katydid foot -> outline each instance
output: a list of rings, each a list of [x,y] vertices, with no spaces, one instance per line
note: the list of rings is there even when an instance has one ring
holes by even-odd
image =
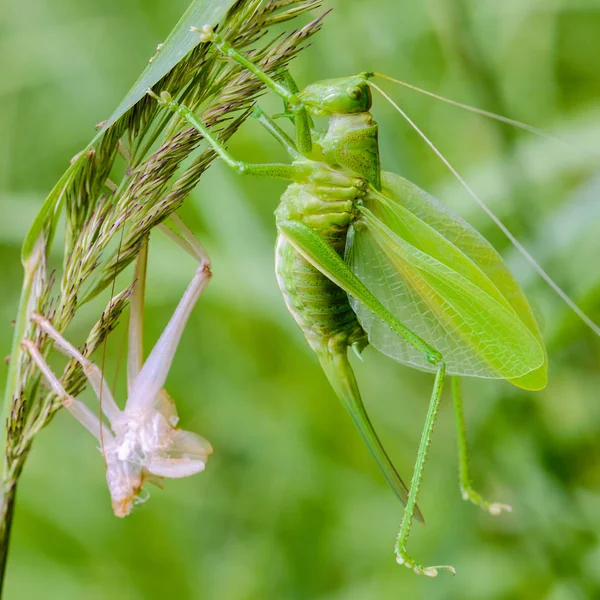
[[[512,508],[510,505],[487,501],[478,493],[470,487],[461,487],[461,496],[463,500],[468,501],[476,505],[493,516],[498,516],[503,512],[512,512]]]
[[[415,573],[420,575],[424,575],[428,577],[436,577],[441,569],[449,571],[454,575],[456,574],[454,567],[447,565],[439,565],[426,567],[420,564],[407,554],[403,547],[396,546],[395,551],[397,563],[406,567]]]

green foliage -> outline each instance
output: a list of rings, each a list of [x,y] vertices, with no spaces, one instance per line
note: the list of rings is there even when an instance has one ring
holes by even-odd
[[[463,392],[475,487],[488,498],[512,504],[515,512],[494,519],[459,498],[452,408],[446,394],[432,445],[420,502],[428,526],[414,526],[410,550],[430,564],[450,562],[457,568],[457,577],[417,578],[394,564],[392,548],[402,509],[377,470],[283,304],[273,274],[274,209],[285,184],[237,178],[216,163],[180,210],[212,255],[215,278],[193,314],[169,378],[168,391],[177,401],[184,427],[207,436],[216,450],[204,474],[171,484],[123,522],[112,517],[101,458],[90,435],[63,412],[37,437],[19,488],[6,598],[37,598],[176,598],[244,600],[270,598],[345,600],[403,598],[481,600],[505,598],[581,600],[600,596],[600,491],[599,344],[532,273],[413,133],[381,102],[373,113],[380,124],[384,168],[401,174],[444,201],[475,226],[502,252],[542,317],[550,362],[548,388],[532,394],[500,382],[466,380]],[[553,3],[374,0],[368,3],[331,0],[326,28],[291,68],[301,86],[319,79],[375,70],[541,127],[569,139],[571,148],[543,141],[400,89],[388,89],[523,243],[594,318],[600,321],[599,214],[600,179],[593,176],[600,125],[597,48],[600,37],[600,12],[594,2],[562,0]],[[22,275],[18,250],[37,210],[70,159],[94,134],[92,125],[109,115],[188,3],[65,0],[57,5],[25,0],[3,14],[3,47],[17,49],[3,69],[0,102],[0,258],[3,264],[0,342],[8,354]],[[432,379],[367,350],[364,364],[355,364],[367,407],[402,476],[409,477],[424,419]],[[156,340],[196,266],[159,234],[153,236],[150,253],[146,344]],[[254,162],[285,158],[259,127],[248,122],[229,143],[233,154]],[[104,296],[81,313],[68,330],[69,339],[82,344],[108,299]],[[109,381],[116,377],[123,327],[110,336],[107,366]],[[280,103],[265,97],[262,106],[279,113]],[[120,368],[117,398],[125,398]]]
[[[98,132],[84,149],[72,160],[71,164],[49,194],[45,201],[24,241],[22,252],[22,260],[26,263],[40,234],[45,227],[50,216],[60,214],[64,198],[77,175],[84,167],[86,160],[86,153],[107,131],[111,127],[144,98],[147,89],[153,86],[166,75],[193,49],[200,43],[199,36],[189,29],[196,23],[207,23],[214,26],[223,19],[236,0],[194,0],[164,42],[158,45],[156,54],[149,60],[149,64],[109,118],[101,124]],[[50,242],[56,225],[56,217],[50,228]]]

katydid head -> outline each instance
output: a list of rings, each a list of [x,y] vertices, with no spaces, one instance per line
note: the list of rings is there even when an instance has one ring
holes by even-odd
[[[371,93],[365,74],[343,78],[325,80],[309,85],[301,92],[297,94],[298,98],[311,114],[316,117],[337,114],[349,114],[366,112],[370,110],[372,103]]]
[[[107,457],[107,462],[106,477],[111,497],[113,511],[116,517],[124,517],[130,514],[135,500],[141,492],[143,484],[143,474],[141,465],[131,461],[119,460],[117,456],[110,456],[110,453]]]

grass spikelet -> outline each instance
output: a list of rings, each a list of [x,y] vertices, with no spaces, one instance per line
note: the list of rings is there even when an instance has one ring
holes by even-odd
[[[116,278],[135,258],[148,234],[180,206],[215,157],[211,150],[199,150],[202,137],[146,95],[108,127],[94,144],[73,158],[72,166],[63,176],[42,208],[23,247],[24,283],[16,323],[5,398],[2,477],[0,483],[0,585],[4,574],[17,483],[34,438],[49,422],[60,406],[53,394],[46,391],[35,367],[20,347],[21,340],[28,338],[36,342],[43,357],[50,351],[50,341],[31,326],[30,315],[34,312],[45,315],[59,332],[65,331],[83,304],[114,286]],[[263,91],[263,85],[201,43],[180,60],[155,86],[194,109],[203,121],[225,141],[235,132],[249,114],[256,99]],[[219,27],[221,35],[252,55],[268,72],[274,74],[287,66],[321,25],[322,16],[287,35],[269,39],[268,28],[292,20],[320,6],[316,0],[241,0],[235,3]],[[118,322],[132,290],[127,288],[114,296],[92,329],[82,350],[83,356],[91,356]],[[56,283],[46,264],[60,218],[65,222],[63,263]],[[85,386],[83,374],[74,361],[69,361],[63,371],[61,383],[70,394],[77,395]],[[181,164],[191,153],[193,157],[182,170]]]

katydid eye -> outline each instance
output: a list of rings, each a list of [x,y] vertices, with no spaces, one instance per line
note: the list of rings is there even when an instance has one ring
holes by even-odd
[[[358,87],[349,87],[347,90],[348,97],[354,100],[358,100],[361,98],[362,94],[362,90]]]

